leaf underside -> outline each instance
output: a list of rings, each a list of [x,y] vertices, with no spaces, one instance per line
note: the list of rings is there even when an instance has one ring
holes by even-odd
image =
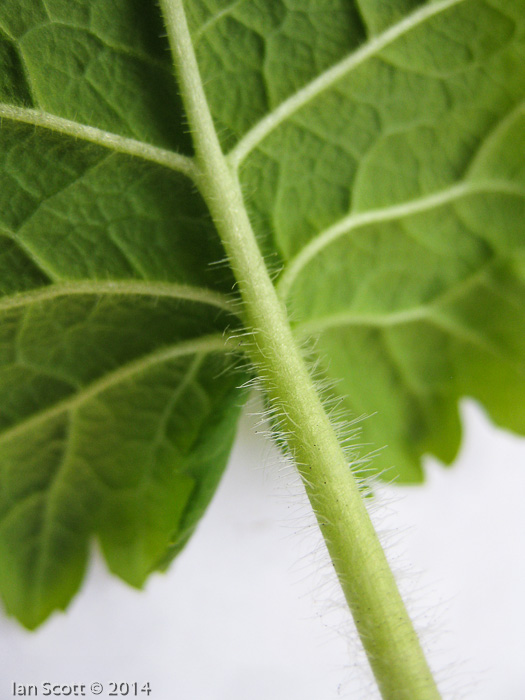
[[[3,0],[0,9],[0,588],[6,609],[31,628],[56,609],[65,607],[81,582],[91,538],[97,536],[111,570],[135,586],[176,554],[187,540],[214,491],[228,457],[243,396],[243,374],[225,339],[239,327],[232,276],[222,261],[224,255],[205,205],[191,179],[191,144],[157,5],[136,0]],[[360,0],[268,1],[186,0],[185,4],[208,100],[225,153],[238,172],[250,217],[289,314],[299,342],[312,348],[323,374],[333,381],[348,416],[373,416],[359,424],[365,451],[380,449],[371,466],[389,479],[419,481],[423,453],[451,462],[459,447],[458,397],[478,398],[497,424],[525,433],[525,206],[525,3],[521,0],[440,0],[436,2]]]

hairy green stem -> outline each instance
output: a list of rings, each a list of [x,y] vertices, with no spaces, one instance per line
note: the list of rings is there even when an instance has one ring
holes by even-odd
[[[182,0],[161,0],[180,88],[193,136],[197,163],[200,171],[199,184],[227,252],[243,298],[246,328],[250,333],[247,350],[260,375],[273,406],[282,420],[289,448],[295,459],[326,542],[331,557],[384,700],[436,700],[440,697],[394,579],[366,509],[357,484],[293,336],[284,307],[278,297],[259,249],[247,214],[237,176],[221,149],[206,100],[184,11]]]

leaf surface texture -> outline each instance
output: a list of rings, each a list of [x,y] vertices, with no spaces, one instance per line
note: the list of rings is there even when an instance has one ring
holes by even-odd
[[[240,327],[233,282],[220,243],[194,181],[192,147],[158,7],[135,0],[4,0],[0,8],[0,515],[0,587],[7,610],[31,627],[68,602],[82,580],[90,541],[96,534],[111,570],[138,587],[151,570],[164,565],[185,543],[212,495],[227,459],[243,397],[243,375],[226,339]],[[269,0],[186,0],[185,5],[207,97],[224,151],[240,178],[247,208],[269,268],[279,270],[276,285],[300,342],[312,347],[323,375],[333,380],[348,416],[371,416],[359,426],[365,451],[379,450],[371,465],[389,479],[419,481],[423,453],[451,462],[461,441],[457,402],[465,394],[479,399],[498,424],[525,433],[525,237],[523,228],[525,184],[525,6],[523,1],[439,0],[434,2],[359,0]]]

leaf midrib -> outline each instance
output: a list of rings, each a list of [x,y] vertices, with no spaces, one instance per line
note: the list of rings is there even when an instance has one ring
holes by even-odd
[[[429,19],[467,0],[440,0],[419,8],[380,34],[374,37],[334,65],[323,72],[281,103],[258,122],[243,136],[227,156],[228,161],[235,170],[247,156],[265,137],[302,107],[307,104],[383,48]],[[192,158],[133,139],[56,116],[46,112],[0,103],[0,118],[4,117],[20,122],[29,123],[82,139],[126,154],[143,158],[183,173],[194,181],[198,181],[198,171]]]

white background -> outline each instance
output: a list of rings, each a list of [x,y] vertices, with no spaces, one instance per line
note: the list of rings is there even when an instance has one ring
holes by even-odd
[[[12,697],[12,683],[104,683],[106,688],[100,698],[108,698],[109,681],[150,683],[152,700],[369,700],[377,697],[317,535],[295,480],[261,436],[254,433],[255,418],[245,417],[224,481],[194,537],[167,575],[154,575],[143,593],[132,590],[105,572],[103,563],[96,557],[82,591],[66,614],[57,614],[36,633],[27,633],[10,620],[0,618],[0,700]],[[378,500],[382,504],[375,516],[385,534],[389,552],[416,619],[446,700],[525,700],[525,575],[524,552],[525,518],[525,441],[489,427],[480,410],[472,404],[463,404],[467,427],[460,458],[452,470],[429,460],[426,464],[428,479],[424,487],[384,488]]]

